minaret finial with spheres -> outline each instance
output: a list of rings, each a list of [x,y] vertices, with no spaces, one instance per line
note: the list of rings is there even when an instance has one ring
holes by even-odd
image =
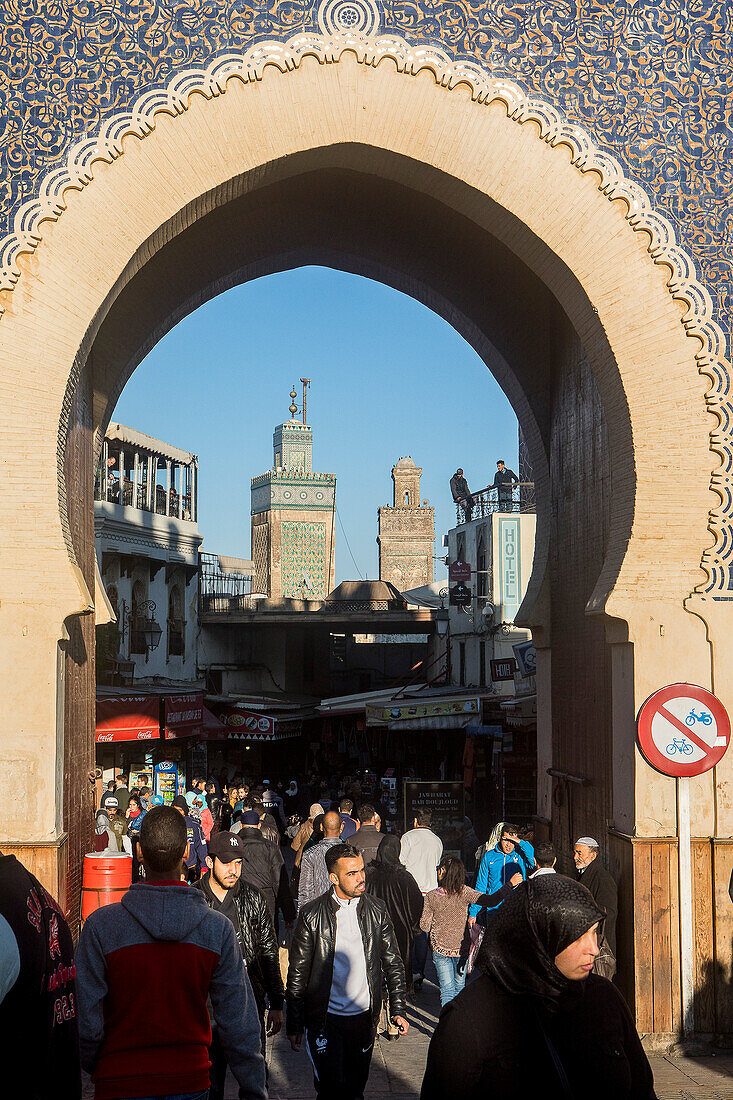
[[[291,399],[291,404],[289,408],[289,411],[291,415],[291,420],[295,419],[298,410],[295,401],[297,395],[294,385],[290,393]]]

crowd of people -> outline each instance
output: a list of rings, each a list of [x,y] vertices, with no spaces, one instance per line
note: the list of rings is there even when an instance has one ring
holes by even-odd
[[[654,1098],[653,1078],[628,1009],[610,978],[615,971],[616,886],[592,837],[580,837],[575,846],[576,879],[557,873],[555,850],[502,821],[475,853],[475,876],[470,876],[460,852],[445,852],[429,810],[421,810],[402,837],[383,832],[379,806],[304,785],[194,778],[189,791],[165,806],[141,775],[132,790],[121,775],[107,789],[96,817],[96,850],[132,856],[135,882],[120,902],[93,911],[82,928],[74,960],[71,936],[58,906],[12,856],[0,856],[0,1013],[10,1042],[30,1046],[16,1011],[44,990],[33,1010],[48,1032],[39,1049],[63,1069],[63,1081],[41,1068],[38,1088],[22,1095],[79,1099],[81,1066],[92,1076],[97,1100],[162,1098],[222,1100],[228,1066],[244,1100],[267,1097],[266,1042],[284,1027],[293,1051],[308,1050],[319,1100],[362,1098],[377,1033],[395,1042],[408,1031],[408,1001],[419,997],[431,956],[440,989],[441,1015],[429,1048],[422,1100],[455,1097],[585,1097],[592,1077],[594,1097]],[[26,956],[29,912],[36,913],[40,934],[35,957]]]

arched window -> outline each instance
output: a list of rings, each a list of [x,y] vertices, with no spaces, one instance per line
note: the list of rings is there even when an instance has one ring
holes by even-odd
[[[146,615],[144,608],[148,598],[147,587],[142,579],[138,579],[133,582],[132,591],[131,625],[130,636],[130,653],[147,655],[147,648],[142,628]]]
[[[119,614],[118,605],[119,599],[117,586],[113,584],[107,587],[106,591],[108,600],[119,626]]]
[[[405,490],[404,498],[405,496],[404,503],[407,506],[409,506],[410,502],[409,492]]]
[[[180,583],[176,582],[169,587],[168,610],[168,656],[178,656],[183,657],[185,653],[185,622],[183,602],[183,591]]]

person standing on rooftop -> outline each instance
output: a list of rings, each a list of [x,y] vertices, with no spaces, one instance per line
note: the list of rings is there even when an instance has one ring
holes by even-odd
[[[498,499],[498,511],[503,512],[511,512],[513,509],[512,490],[513,485],[519,483],[519,479],[515,473],[510,469],[506,468],[504,460],[497,460],[497,470],[491,488],[497,489]]]
[[[465,478],[463,469],[459,467],[450,480],[450,488],[454,502],[461,507],[464,513],[464,521],[469,522],[472,517],[472,513],[475,503],[468,486]]]

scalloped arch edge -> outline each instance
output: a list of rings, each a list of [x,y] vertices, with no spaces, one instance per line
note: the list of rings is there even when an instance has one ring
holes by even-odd
[[[653,209],[649,196],[639,184],[627,178],[621,165],[608,151],[599,149],[585,130],[568,122],[554,105],[528,94],[519,84],[492,76],[476,62],[454,60],[446,50],[430,45],[412,45],[398,36],[330,35],[305,33],[285,41],[267,40],[240,52],[219,55],[206,66],[187,69],[174,75],[166,86],[145,90],[130,109],[116,114],[102,124],[96,135],[86,135],[70,148],[64,165],[50,171],[43,181],[38,196],[22,205],[15,214],[12,231],[0,241],[0,292],[12,292],[21,276],[20,256],[33,253],[43,239],[42,222],[57,220],[66,208],[65,192],[85,189],[94,179],[93,165],[98,159],[110,163],[124,154],[124,138],[133,135],[142,139],[155,128],[157,114],[179,115],[187,110],[192,94],[213,98],[224,94],[230,78],[250,83],[262,80],[269,65],[284,73],[298,68],[306,57],[314,57],[321,64],[336,64],[347,51],[361,64],[375,66],[389,58],[400,72],[412,76],[429,69],[438,85],[449,90],[468,84],[476,104],[503,103],[509,118],[520,124],[535,122],[541,139],[553,148],[563,145],[570,149],[572,165],[582,172],[595,172],[600,176],[599,191],[611,201],[622,199],[627,206],[626,220],[634,232],[647,232],[651,240],[647,251],[655,264],[669,268],[667,287],[671,296],[687,307],[681,319],[687,335],[698,338],[701,347],[695,356],[699,371],[710,379],[712,388],[706,395],[708,408],[719,420],[711,435],[711,449],[722,460],[710,486],[721,499],[721,507],[709,512],[709,528],[716,541],[703,554],[701,565],[708,578],[695,591],[703,594],[726,587],[727,560],[733,553],[733,409],[727,397],[730,374],[725,335],[714,319],[710,293],[698,279],[694,258],[679,245],[671,222]],[[0,321],[5,310],[0,304]]]

